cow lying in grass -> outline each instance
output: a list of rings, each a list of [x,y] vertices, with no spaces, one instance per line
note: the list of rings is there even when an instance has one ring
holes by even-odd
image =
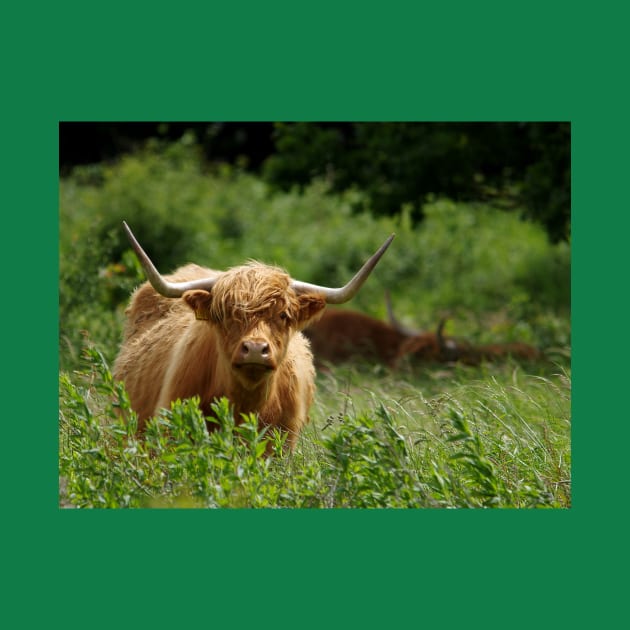
[[[400,324],[393,313],[387,297],[389,323],[352,310],[327,310],[318,320],[311,323],[304,333],[310,340],[316,364],[321,367],[326,363],[338,364],[354,359],[364,362],[371,362],[394,368],[405,359],[413,362],[442,363],[458,362],[469,365],[477,365],[484,361],[497,361],[511,358],[534,361],[542,357],[540,351],[530,345],[518,342],[475,345],[463,340],[444,336],[445,317],[441,319],[435,332],[423,332],[407,328]]]

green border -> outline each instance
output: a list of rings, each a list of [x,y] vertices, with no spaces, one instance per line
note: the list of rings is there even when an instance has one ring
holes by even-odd
[[[28,277],[28,285],[6,297],[4,312],[10,388],[5,392],[5,548],[3,610],[19,628],[58,622],[71,629],[99,619],[118,627],[187,625],[194,621],[218,627],[307,626],[398,627],[402,622],[418,625],[505,627],[566,627],[574,620],[608,626],[622,607],[621,582],[607,575],[627,563],[626,521],[619,512],[626,496],[617,485],[626,477],[617,462],[626,462],[627,422],[618,393],[627,387],[618,340],[610,331],[628,329],[621,310],[610,303],[624,288],[616,274],[625,269],[623,234],[627,158],[622,137],[628,109],[620,91],[625,74],[623,18],[599,6],[596,16],[585,8],[536,2],[507,9],[505,3],[453,3],[428,10],[400,3],[379,7],[321,2],[298,10],[294,3],[227,8],[134,6],[112,3],[88,11],[83,3],[64,11],[52,5],[20,14],[6,8],[1,49],[6,68],[3,176],[6,180],[4,264],[6,278]],[[143,511],[79,512],[57,508],[57,124],[59,120],[160,120],[571,120],[573,129],[574,508],[564,511],[277,511]]]

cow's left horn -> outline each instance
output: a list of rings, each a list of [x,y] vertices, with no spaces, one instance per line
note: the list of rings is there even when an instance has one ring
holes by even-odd
[[[128,225],[123,220],[123,226],[129,240],[143,268],[150,283],[157,292],[166,297],[176,298],[181,296],[185,291],[199,289],[210,291],[218,277],[211,277],[185,282],[170,282],[164,279],[157,270],[148,256],[139,244]]]
[[[365,263],[357,273],[345,286],[338,288],[330,288],[294,280],[291,285],[294,290],[299,293],[309,292],[323,294],[329,304],[339,304],[347,302],[355,296],[371,272],[393,240],[395,235],[391,234],[383,244]]]
[[[408,337],[415,336],[422,334],[422,331],[408,328],[399,322],[394,313],[389,290],[385,290],[385,300],[386,308],[390,325],[398,332],[403,335]]]

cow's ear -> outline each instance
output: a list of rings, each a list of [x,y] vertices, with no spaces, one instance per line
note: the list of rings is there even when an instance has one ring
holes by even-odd
[[[313,294],[303,294],[298,296],[298,313],[296,318],[297,322],[297,328],[300,330],[312,323],[322,315],[326,306],[326,302],[324,296]]]
[[[201,320],[206,320],[210,319],[210,308],[212,301],[211,293],[203,290],[191,290],[185,292],[182,297],[186,304],[194,311],[196,319]]]

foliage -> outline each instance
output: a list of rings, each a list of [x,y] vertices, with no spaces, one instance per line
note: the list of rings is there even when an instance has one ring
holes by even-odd
[[[196,145],[188,138],[169,146],[156,143],[115,163],[79,168],[60,181],[60,353],[62,369],[76,368],[82,343],[81,330],[88,330],[110,362],[115,356],[125,305],[131,289],[145,279],[120,227],[125,219],[162,272],[191,261],[222,269],[251,258],[286,267],[294,277],[331,286],[343,284],[392,231],[397,237],[370,279],[350,306],[381,318],[385,317],[384,291],[389,288],[398,317],[412,327],[434,329],[443,311],[451,314],[446,332],[478,340],[521,340],[543,346],[566,346],[570,339],[568,320],[570,297],[570,249],[566,243],[550,245],[541,227],[486,205],[457,203],[438,198],[425,206],[426,219],[420,227],[413,226],[408,207],[397,217],[375,217],[352,210],[363,196],[358,190],[330,197],[326,182],[315,181],[302,192],[274,193],[259,179],[227,167],[206,172]]]
[[[175,122],[137,123],[75,123],[60,123],[60,165],[65,175],[72,164],[99,162],[129,151],[145,138],[177,139],[183,137],[198,144],[205,158],[215,164],[222,162],[238,166],[263,177],[274,188],[286,191],[306,187],[316,179],[324,178],[335,194],[359,187],[365,194],[361,200],[356,200],[356,207],[369,208],[379,215],[396,216],[404,204],[411,207],[414,221],[422,220],[428,195],[447,197],[461,201],[484,200],[506,210],[519,212],[541,224],[554,242],[570,236],[571,181],[570,168],[571,126],[565,122],[371,122],[317,123],[313,122],[281,123],[260,122],[232,123]]]
[[[287,190],[296,185],[305,186],[315,177],[326,177],[337,193],[356,186],[367,193],[363,204],[378,214],[396,215],[404,204],[411,205],[414,219],[423,218],[425,201],[429,195],[440,195],[461,200],[486,199],[500,206],[518,210],[541,223],[555,242],[569,237],[570,229],[570,124],[562,123],[363,123],[330,124],[298,123],[278,123],[275,127],[276,151],[264,163],[264,177],[275,186]]]
[[[311,429],[301,437],[296,454],[285,453],[281,435],[259,430],[254,414],[235,420],[226,398],[213,404],[215,430],[209,431],[195,399],[178,401],[150,421],[142,437],[135,433],[137,423],[122,384],[114,382],[103,354],[89,343],[84,350],[85,370],[78,376],[60,375],[60,477],[63,487],[60,500],[64,507],[328,507],[566,507],[570,506],[569,397],[567,376],[532,380],[520,374],[519,383],[509,388],[495,378],[427,399],[418,394],[409,400],[390,398],[404,392],[390,380],[384,386],[390,394],[369,391],[365,410],[356,411],[353,407],[366,401],[360,392],[352,393],[350,409],[345,395],[344,410],[329,418],[315,417]],[[367,385],[383,386],[383,378],[354,373],[365,395]],[[334,399],[327,399],[328,408],[334,407]]]
[[[207,171],[195,143],[186,138],[176,144],[149,146],[114,163],[79,168],[60,181],[60,377],[59,456],[62,505],[80,507],[566,507],[570,505],[569,245],[550,243],[540,226],[489,206],[435,198],[425,206],[426,219],[420,227],[413,224],[409,207],[396,218],[354,212],[364,195],[355,189],[333,197],[325,180],[316,180],[300,192],[275,193],[260,179],[228,167]],[[252,258],[286,267],[294,277],[329,285],[343,284],[390,232],[397,232],[394,243],[350,307],[385,318],[384,291],[389,289],[398,318],[414,328],[434,328],[441,314],[448,311],[447,333],[482,342],[518,340],[558,351],[553,360],[522,368],[510,361],[502,365],[404,367],[394,373],[376,365],[338,367],[318,375],[318,392],[309,424],[293,454],[284,451],[279,434],[259,431],[255,416],[234,418],[226,400],[215,401],[212,432],[193,400],[178,401],[150,421],[142,437],[135,434],[136,421],[122,384],[113,382],[109,366],[117,353],[125,306],[132,288],[145,280],[119,226],[126,219],[163,273],[188,261],[223,269]]]

